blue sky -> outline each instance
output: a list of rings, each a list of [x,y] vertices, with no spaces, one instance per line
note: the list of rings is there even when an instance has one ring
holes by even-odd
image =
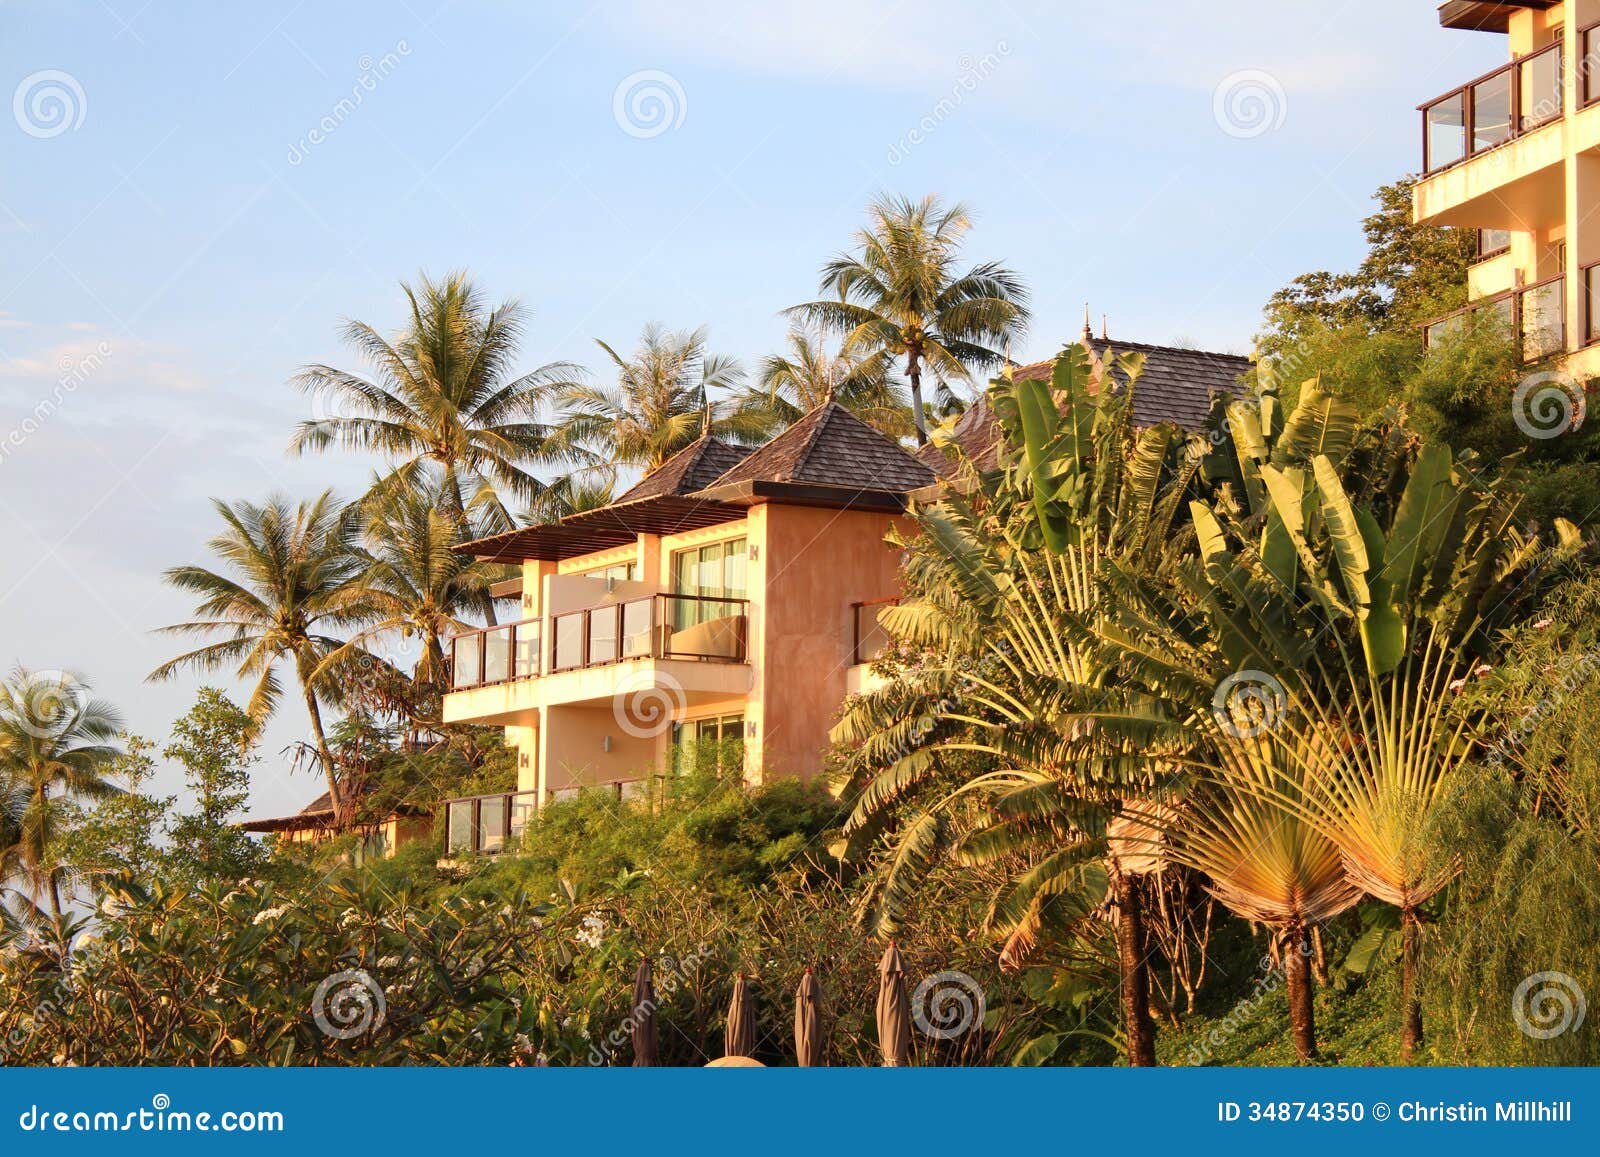
[[[874,192],[962,198],[977,212],[969,256],[1007,260],[1033,288],[1035,324],[1018,356],[1047,356],[1081,327],[1083,302],[1109,317],[1112,337],[1248,352],[1265,298],[1300,271],[1353,264],[1372,189],[1417,166],[1418,104],[1503,60],[1504,38],[1439,30],[1432,3],[1079,3],[819,0],[766,3],[153,3],[98,0],[86,3],[0,2],[0,160],[0,595],[0,663],[80,671],[145,734],[162,738],[201,680],[151,687],[141,681],[172,646],[149,632],[188,610],[158,579],[164,566],[200,559],[214,523],[207,498],[356,489],[374,464],[345,456],[288,460],[283,444],[310,404],[284,384],[303,362],[354,363],[335,333],[346,316],[389,328],[399,320],[399,278],[467,266],[494,298],[519,297],[533,312],[526,363],[574,359],[600,371],[594,337],[629,346],[645,322],[710,327],[713,348],[752,362],[780,345],[783,307],[814,296],[819,263],[846,244]],[[304,730],[291,709],[269,734],[254,801],[263,812],[297,808],[317,785],[287,776],[276,751]]]

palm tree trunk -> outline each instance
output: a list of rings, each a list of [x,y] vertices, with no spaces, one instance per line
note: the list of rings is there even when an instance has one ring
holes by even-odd
[[[49,897],[51,905],[52,916],[59,920],[62,909],[62,904],[59,885],[59,872],[53,867],[48,871],[49,889]]]
[[[1401,977],[1402,1005],[1401,1059],[1411,1061],[1423,1041],[1423,1034],[1420,983],[1421,922],[1414,907],[1403,907],[1401,913],[1402,950],[1401,954],[1402,972]]]
[[[318,702],[310,680],[303,677],[302,684],[305,701],[310,719],[314,741],[325,773],[334,820],[335,831],[343,831],[348,819],[344,809],[331,750],[325,738]]]
[[[928,440],[922,394],[920,384],[921,373],[919,356],[916,350],[908,352],[907,367],[916,437],[919,446],[927,444]]]
[[[1150,1015],[1150,983],[1146,956],[1141,901],[1135,878],[1113,865],[1114,900],[1119,914],[1117,930],[1120,979],[1129,1065],[1135,1067],[1152,1067],[1156,1065],[1154,1023]]]
[[[1310,961],[1312,945],[1306,929],[1302,924],[1296,923],[1287,928],[1283,938],[1282,954],[1291,1026],[1297,1058],[1302,1064],[1316,1058],[1314,1004],[1314,989],[1312,983]]]

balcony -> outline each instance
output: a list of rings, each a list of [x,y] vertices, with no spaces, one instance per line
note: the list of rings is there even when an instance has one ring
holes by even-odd
[[[656,594],[550,616],[549,645],[541,646],[545,628],[539,619],[475,630],[455,636],[451,642],[451,687],[459,691],[640,659],[741,663],[746,662],[748,600],[686,595]]]
[[[1423,173],[1428,176],[1487,152],[1559,119],[1563,112],[1563,43],[1559,41],[1526,55],[1421,106],[1423,121]]]
[[[1566,334],[1564,277],[1560,276],[1534,285],[1512,290],[1473,302],[1424,326],[1424,347],[1430,348],[1479,317],[1492,316],[1500,318],[1506,332],[1518,336],[1524,362],[1534,362],[1566,352]]]

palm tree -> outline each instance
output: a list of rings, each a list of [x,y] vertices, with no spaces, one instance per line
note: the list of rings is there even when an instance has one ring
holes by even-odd
[[[1176,725],[1154,717],[1143,730],[1097,728],[1083,701],[1106,694],[1115,670],[1098,661],[1096,640],[1086,626],[1106,615],[1098,575],[1113,558],[1144,569],[1169,565],[1180,556],[1169,547],[1198,463],[1179,458],[1173,428],[1131,429],[1130,394],[1090,396],[1086,356],[1074,348],[1058,359],[1051,382],[1001,382],[992,387],[1014,446],[1023,441],[1018,415],[1031,434],[1009,470],[975,477],[973,497],[955,494],[916,515],[921,533],[906,576],[917,597],[884,616],[890,632],[926,656],[907,676],[855,702],[835,730],[834,739],[859,746],[844,786],[854,800],[846,840],[870,847],[886,829],[900,828],[869,897],[878,930],[888,931],[935,859],[948,850],[969,867],[1000,867],[1008,877],[990,904],[988,928],[1003,940],[1001,964],[1019,968],[1040,937],[1068,913],[1086,919],[1108,898],[1114,921],[1129,1064],[1155,1064],[1141,878],[1157,864],[1123,833],[1165,795],[1167,774],[1146,754],[1169,742]],[[975,806],[983,816],[957,836],[958,820]],[[1122,366],[1136,383],[1141,364],[1126,358]]]
[[[927,441],[921,373],[928,367],[940,384],[970,380],[971,371],[997,366],[1004,360],[1003,346],[1025,328],[1027,292],[1019,276],[997,262],[984,262],[961,273],[957,268],[962,242],[972,223],[969,209],[960,202],[947,208],[932,194],[915,203],[907,198],[881,197],[869,204],[869,225],[856,234],[856,253],[839,256],[824,266],[821,289],[837,296],[792,307],[787,313],[844,335],[846,352],[869,355],[880,351],[904,359],[904,370],[910,385],[912,412],[919,444]]]
[[[526,468],[550,460],[547,444],[549,428],[538,419],[551,392],[574,381],[581,371],[569,363],[551,363],[512,378],[511,372],[526,325],[526,313],[514,300],[489,309],[480,290],[461,272],[452,272],[439,282],[423,274],[417,288],[401,283],[411,311],[405,327],[391,340],[364,322],[348,321],[342,335],[373,368],[370,377],[320,364],[305,366],[292,381],[328,409],[343,410],[302,422],[289,445],[293,454],[337,446],[385,455],[392,470],[381,481],[386,488],[416,487],[429,464],[442,472],[446,512],[465,524],[468,507],[479,509],[493,531],[513,525],[496,487],[525,500],[536,496],[542,485]]]
[[[641,467],[648,473],[706,431],[739,443],[758,442],[765,430],[755,416],[720,405],[714,394],[731,392],[744,382],[744,372],[736,360],[708,352],[706,328],[672,332],[653,322],[643,330],[638,348],[626,359],[605,341],[596,342],[616,367],[617,385],[607,387],[570,383],[553,391],[561,413],[547,446],[550,454],[590,464],[583,477],[618,466]]]
[[[274,713],[281,701],[280,666],[290,665],[299,686],[338,823],[346,822],[345,800],[324,731],[322,707],[344,699],[339,674],[324,661],[344,644],[338,633],[361,626],[373,616],[372,596],[364,581],[366,563],[354,549],[352,521],[327,490],[313,500],[296,504],[280,495],[261,503],[213,501],[226,526],[208,545],[225,566],[218,572],[196,564],[169,568],[163,577],[170,585],[199,597],[195,620],[163,628],[161,632],[217,639],[160,665],[148,678],[162,681],[187,668],[212,669],[233,665],[238,677],[255,679],[246,709],[258,726]]]
[[[386,636],[417,640],[419,652],[411,674],[414,693],[406,708],[416,723],[437,724],[435,704],[446,688],[444,636],[467,627],[470,619],[492,620],[493,610],[490,586],[498,569],[454,550],[461,527],[443,511],[443,487],[437,480],[425,489],[378,494],[362,505],[359,512],[361,545],[355,548],[370,622],[321,660],[321,669],[330,675],[349,662],[374,662],[374,643]]]
[[[615,499],[617,472],[614,467],[597,467],[580,473],[564,475],[551,482],[519,516],[525,524],[552,524],[569,515],[610,506]]]
[[[114,741],[123,728],[119,714],[107,703],[90,697],[87,686],[74,676],[62,672],[34,673],[17,667],[0,685],[0,785],[0,833],[6,833],[10,842],[0,845],[0,877],[26,877],[36,905],[47,899],[54,917],[62,915],[61,879],[71,868],[60,861],[57,850],[66,815],[62,806],[73,798],[96,800],[120,791],[105,774],[120,752]]]
[[[794,326],[787,336],[788,353],[768,356],[762,363],[757,384],[735,399],[737,406],[758,416],[775,432],[797,421],[803,414],[828,401],[836,401],[872,426],[896,439],[914,432],[909,405],[890,375],[891,354],[885,350],[864,354],[829,350],[824,335],[814,327]]]

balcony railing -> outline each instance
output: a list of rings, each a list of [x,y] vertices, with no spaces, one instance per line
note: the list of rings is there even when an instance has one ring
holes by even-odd
[[[444,803],[446,856],[498,853],[519,838],[537,811],[537,792],[517,792],[451,799]]]
[[[547,658],[552,672],[600,666],[635,658],[680,659],[744,663],[746,654],[746,600],[687,595],[657,594],[633,600],[552,616],[552,639]]]
[[[530,677],[539,674],[541,623],[537,620],[530,620],[473,631],[455,636],[451,641],[451,686],[455,690],[497,684]]]
[[[1422,106],[1423,128],[1423,172],[1436,172],[1488,151],[1561,117],[1563,109],[1563,44],[1559,40],[1545,48],[1519,58]]]
[[[852,663],[856,665],[872,662],[885,650],[891,639],[883,627],[880,616],[883,611],[899,603],[897,596],[852,604],[853,626],[853,652]]]
[[[537,620],[486,628],[457,635],[451,640],[452,689],[461,690],[642,658],[671,659],[737,663],[746,661],[748,600],[695,595],[657,594],[551,616],[548,646],[541,648],[541,623]]]
[[[1524,361],[1532,362],[1564,352],[1566,343],[1564,276],[1559,276],[1537,284],[1512,290],[1473,302],[1424,326],[1424,345],[1430,348],[1451,334],[1457,332],[1482,311],[1499,317],[1507,333],[1517,335]]]

